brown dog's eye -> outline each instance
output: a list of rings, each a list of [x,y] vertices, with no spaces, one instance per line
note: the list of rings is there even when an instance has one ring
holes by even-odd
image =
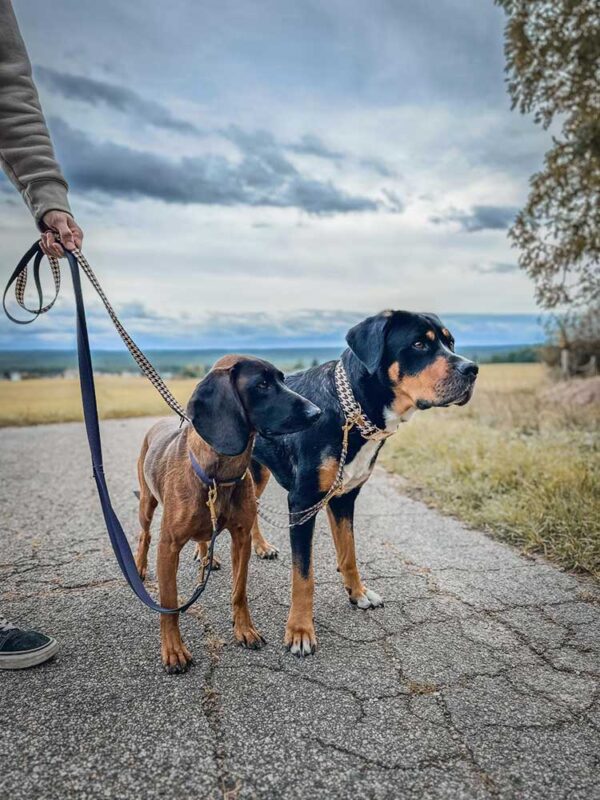
[[[413,347],[416,349],[421,350],[425,350],[427,346],[424,342],[420,341],[417,341],[413,343]]]

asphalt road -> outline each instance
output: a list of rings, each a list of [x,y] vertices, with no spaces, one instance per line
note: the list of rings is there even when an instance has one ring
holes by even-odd
[[[598,589],[464,527],[402,495],[382,471],[374,476],[358,501],[358,553],[367,585],[385,597],[385,608],[367,613],[349,606],[336,571],[332,541],[321,519],[316,538],[316,620],[320,650],[302,662],[284,651],[282,643],[287,607],[290,560],[286,533],[265,531],[282,552],[276,562],[251,561],[249,591],[254,618],[269,643],[261,652],[244,651],[232,641],[229,607],[230,565],[227,533],[217,545],[224,569],[213,576],[205,600],[182,620],[182,631],[197,660],[186,676],[166,676],[159,665],[158,618],[139,603],[121,579],[103,527],[81,424],[0,431],[2,551],[0,558],[0,610],[11,618],[54,634],[62,646],[55,661],[28,671],[0,673],[0,797],[5,798],[290,798],[600,798],[600,595]],[[106,468],[115,504],[133,541],[136,536],[135,459],[148,419],[105,422]],[[197,575],[190,545],[180,567],[180,592],[187,596]],[[271,500],[283,503],[282,491],[270,488]]]

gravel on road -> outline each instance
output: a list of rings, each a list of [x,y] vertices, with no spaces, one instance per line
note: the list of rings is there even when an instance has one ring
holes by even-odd
[[[282,643],[289,598],[290,557],[286,531],[263,530],[281,552],[277,562],[252,558],[248,590],[254,619],[269,644],[259,652],[244,651],[233,641],[230,617],[230,562],[227,532],[220,537],[216,550],[224,563],[199,604],[182,618],[182,633],[196,660],[185,676],[166,676],[159,663],[158,616],[143,607],[125,584],[114,559],[102,521],[81,424],[0,430],[2,551],[0,559],[0,611],[12,619],[50,633],[61,641],[57,659],[28,671],[0,673],[0,798],[191,798],[539,798],[600,799],[600,594],[597,588],[540,561],[527,559],[508,547],[399,493],[395,480],[378,469],[359,497],[357,521],[357,549],[364,582],[384,597],[385,608],[367,612],[350,606],[337,573],[334,549],[324,518],[320,518],[315,539],[317,655],[300,661],[285,651]],[[106,470],[114,502],[133,545],[137,536],[135,461],[149,419],[103,422]],[[198,574],[190,544],[181,558],[179,589],[187,597]],[[154,559],[158,528],[156,519],[148,585],[155,587]],[[269,501],[284,505],[284,493],[272,482]]]

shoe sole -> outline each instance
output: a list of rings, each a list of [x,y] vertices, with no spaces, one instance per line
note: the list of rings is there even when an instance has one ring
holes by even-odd
[[[49,643],[35,650],[12,654],[0,655],[0,669],[13,670],[24,669],[38,665],[54,657],[58,650],[58,643],[55,639],[51,639]]]

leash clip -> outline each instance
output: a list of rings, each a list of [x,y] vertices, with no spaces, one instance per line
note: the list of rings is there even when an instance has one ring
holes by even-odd
[[[217,527],[217,521],[216,504],[218,493],[217,485],[215,480],[213,480],[213,485],[209,487],[208,494],[208,498],[206,504],[209,510],[210,514],[213,531],[215,531]]]

